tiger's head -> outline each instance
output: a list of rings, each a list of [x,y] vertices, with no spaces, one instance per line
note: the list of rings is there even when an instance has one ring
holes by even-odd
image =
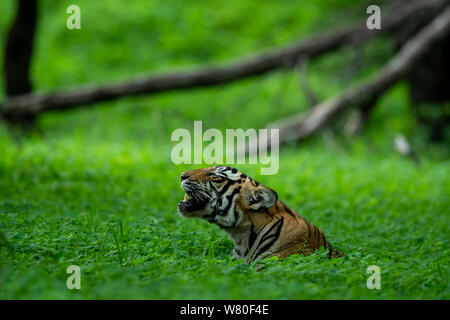
[[[216,166],[212,167],[183,172],[181,176],[181,186],[186,194],[183,200],[179,202],[178,209],[179,213],[185,217],[191,217],[202,218],[225,228],[232,228],[240,224],[244,219],[244,215],[248,212],[252,212],[269,208],[275,205],[278,199],[277,193],[273,190],[262,185],[253,179],[234,168],[226,166]]]

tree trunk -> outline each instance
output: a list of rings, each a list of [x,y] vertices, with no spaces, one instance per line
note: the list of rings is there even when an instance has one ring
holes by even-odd
[[[410,94],[412,105],[420,123],[428,129],[431,141],[443,141],[445,137],[445,133],[450,127],[450,115],[445,113],[445,107],[444,103],[450,102],[450,64],[448,60],[450,56],[450,37],[445,37],[434,44],[427,54],[422,57],[411,71],[406,78],[410,88]],[[427,11],[423,11],[416,21],[401,29],[396,35],[396,41],[399,50],[407,40],[419,32],[439,11],[435,9],[432,9]]]
[[[13,96],[26,94],[32,92],[32,82],[30,78],[30,65],[33,49],[33,44],[36,30],[37,10],[37,0],[18,0],[17,5],[17,14],[10,28],[5,45],[4,62],[5,92],[8,97]],[[25,122],[30,123],[35,118],[31,115],[22,116],[15,117],[15,116],[7,117],[13,122]]]

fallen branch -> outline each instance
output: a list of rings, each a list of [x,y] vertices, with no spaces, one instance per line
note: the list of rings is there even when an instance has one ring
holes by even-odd
[[[281,49],[277,49],[227,66],[220,67],[204,68],[192,71],[178,72],[169,74],[153,76],[130,80],[116,84],[88,86],[48,93],[37,93],[14,97],[8,97],[0,106],[1,113],[5,115],[10,114],[33,114],[53,110],[63,110],[128,96],[158,93],[173,90],[212,86],[229,83],[241,79],[262,74],[290,65],[294,65],[299,58],[306,58],[310,59],[339,48],[346,44],[365,41],[381,33],[391,32],[425,10],[444,7],[446,0],[421,0],[412,2],[397,10],[383,16],[383,25],[381,30],[368,30],[364,22],[352,27],[343,29],[330,33],[321,34],[297,45]]]
[[[299,114],[269,125],[268,128],[274,128],[279,129],[279,142],[273,141],[259,141],[260,144],[274,147],[278,147],[290,141],[300,141],[310,136],[315,133],[334,116],[338,113],[353,106],[362,106],[367,104],[387,90],[410,71],[421,57],[424,55],[434,42],[448,34],[450,31],[450,6],[447,6],[443,12],[404,45],[400,51],[369,81],[358,87],[353,89],[349,89],[339,96],[330,99],[318,104],[310,111],[305,114]],[[244,146],[238,146],[238,154],[247,151]],[[249,146],[249,150],[253,150],[257,151],[257,146]]]

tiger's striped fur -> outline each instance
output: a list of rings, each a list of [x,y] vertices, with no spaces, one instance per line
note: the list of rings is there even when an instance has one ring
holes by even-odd
[[[208,168],[193,170],[182,173],[181,178],[181,185],[186,194],[184,200],[179,203],[178,210],[181,216],[203,218],[216,224],[229,234],[235,245],[233,252],[237,258],[250,262],[273,256],[285,257],[289,254],[299,253],[305,255],[310,255],[322,246],[327,249],[330,257],[339,257],[344,255],[332,247],[326,239],[322,231],[299,215],[278,199],[276,192],[262,185],[250,177],[233,168],[225,166],[217,166]]]

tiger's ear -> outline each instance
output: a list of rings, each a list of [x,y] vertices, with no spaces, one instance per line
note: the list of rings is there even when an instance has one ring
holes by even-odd
[[[261,208],[270,208],[275,204],[278,199],[277,193],[273,190],[269,188],[262,186],[254,188],[249,192],[245,198],[246,204],[252,209],[257,210]]]

